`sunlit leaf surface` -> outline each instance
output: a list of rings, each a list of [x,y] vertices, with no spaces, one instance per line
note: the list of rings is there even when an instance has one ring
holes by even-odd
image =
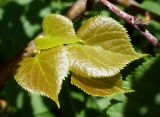
[[[148,52],[155,55],[151,57],[147,57],[143,60],[137,61],[125,68],[123,72],[123,79],[127,79],[124,77],[129,75],[127,83],[128,82],[136,92],[126,95],[120,94],[112,96],[102,97],[96,97],[87,95],[82,91],[77,90],[77,87],[70,87],[67,77],[67,81],[64,85],[64,89],[59,97],[61,107],[59,111],[50,99],[47,99],[42,96],[31,94],[24,90],[11,78],[4,83],[0,81],[1,86],[0,89],[0,117],[160,117],[160,73],[159,75],[160,68],[160,56],[155,56],[160,53],[160,49],[155,48],[150,45],[134,28],[127,26],[127,30],[129,30],[132,41],[136,50]],[[66,13],[68,9],[76,0],[0,0],[0,66],[9,61],[26,46],[26,42],[27,42],[41,30],[41,23],[40,25],[41,18],[51,13]],[[128,3],[138,1],[138,6],[141,9],[146,11],[146,13],[142,13],[138,9],[131,6],[125,7],[118,5],[124,11],[136,16],[140,16],[142,18],[146,21],[150,21],[149,25],[147,28],[156,38],[160,40],[160,18],[158,18],[160,15],[160,0],[112,0],[117,2],[122,1]],[[113,16],[110,11],[104,8],[103,5],[99,5],[98,6],[99,2],[93,10],[85,12],[85,16],[81,15],[75,20],[74,20],[76,29],[80,26],[79,22],[85,22],[85,20],[92,16],[99,14],[107,16]],[[2,73],[0,77],[4,77],[10,71],[10,67],[8,71]],[[122,21],[125,26],[126,22]],[[85,6],[81,4],[77,6]],[[77,0],[80,1],[87,1],[85,0]],[[93,6],[90,3],[89,6]],[[116,19],[121,20],[117,17]],[[124,96],[126,98],[121,98]]]
[[[69,62],[67,53],[68,54],[65,48],[66,47],[59,47],[49,50],[47,50],[38,54],[34,57],[28,57],[23,59],[20,63],[20,67],[19,67],[15,76],[16,81],[25,89],[31,92],[40,94],[48,97],[55,101],[57,104],[58,106],[59,104],[58,99],[58,95],[60,91],[62,83],[62,82],[67,75],[69,68]]]
[[[80,28],[77,33],[78,37],[85,41],[87,43],[85,44],[92,45],[101,46],[103,49],[114,52],[119,53],[121,53],[131,55],[137,55],[135,51],[134,51],[129,39],[129,37],[125,28],[116,21],[111,18],[103,16],[96,16],[87,20]]]
[[[121,75],[119,74],[112,76],[112,78],[102,78],[98,79],[92,78],[86,78],[79,76],[75,76],[75,75],[71,78],[72,84],[73,84],[77,86],[85,92],[92,95],[97,96],[106,96],[111,95],[117,93],[124,93],[125,91],[125,90],[122,86],[122,82]]]
[[[65,17],[61,15],[55,14],[51,14],[44,18],[42,25],[45,35],[49,35],[55,37],[60,37],[58,36],[62,37],[71,38],[74,36],[76,36],[73,26],[72,21]]]
[[[44,18],[42,25],[42,26],[44,33],[44,34],[39,36],[35,38],[35,43],[38,49],[46,49],[54,47],[58,45],[73,43],[80,42],[81,40],[77,38],[74,30],[72,22],[67,18],[61,15],[55,14],[51,14]]]
[[[92,47],[92,46],[73,44],[75,45],[69,45],[69,49],[71,64],[71,71],[77,75],[79,75],[85,77],[107,77],[112,76],[116,74],[131,61],[139,58],[138,54],[137,56],[122,54],[110,51],[107,51],[103,49],[100,47]]]
[[[45,36],[37,36],[39,37],[35,38],[34,42],[35,42],[37,49],[41,49],[39,50],[43,49],[47,49],[51,48],[64,44],[80,43],[82,43],[84,42],[80,39],[76,37],[75,37],[71,39],[67,39],[63,37],[59,37]]]
[[[112,95],[112,94],[121,92],[122,93],[127,92],[122,86],[122,81],[120,73],[120,70],[124,68],[128,64],[132,61],[137,59],[143,56],[143,55],[136,53],[133,48],[129,41],[129,37],[125,29],[119,23],[112,19],[107,17],[99,16],[91,18],[84,23],[77,33],[78,36],[76,36],[73,26],[72,22],[67,18],[63,16],[56,14],[52,14],[44,18],[42,25],[43,29],[43,33],[36,37],[34,40],[36,46],[37,52],[34,57],[27,57],[22,60],[19,67],[17,71],[16,78],[17,82],[25,89],[32,92],[41,94],[46,96],[50,98],[56,102],[59,107],[58,97],[61,87],[63,79],[65,78],[70,70],[73,75],[71,79],[72,83],[91,95],[102,96]]]

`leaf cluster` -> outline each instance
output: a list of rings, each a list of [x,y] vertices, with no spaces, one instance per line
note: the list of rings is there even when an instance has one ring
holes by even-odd
[[[34,57],[24,57],[22,61],[19,63],[19,67],[15,76],[16,81],[25,89],[31,92],[40,94],[48,97],[55,101],[59,107],[58,98],[62,85],[64,79],[68,77],[69,73],[71,72],[71,83],[77,86],[87,93],[92,95],[99,96],[106,96],[111,95],[117,93],[125,93],[130,91],[123,87],[123,83],[120,72],[124,67],[132,61],[144,56],[146,55],[139,54],[135,52],[130,42],[130,40],[125,28],[116,21],[111,18],[103,16],[96,16],[88,19],[80,28],[77,32],[77,34],[75,33],[72,22],[67,18],[63,16],[56,14],[51,14],[44,18],[42,25],[43,30],[44,34],[37,36],[34,40],[37,49],[32,52],[36,52]]]

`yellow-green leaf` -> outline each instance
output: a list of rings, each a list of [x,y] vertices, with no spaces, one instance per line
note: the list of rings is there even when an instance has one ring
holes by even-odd
[[[131,55],[137,55],[137,54],[134,50],[130,42],[129,36],[126,31],[125,28],[116,21],[111,18],[103,16],[96,16],[87,20],[80,28],[77,33],[78,37],[85,41],[86,44],[91,45],[101,46],[103,49],[114,52],[119,53],[121,53]]]
[[[55,37],[65,37],[67,39],[71,39],[75,36],[76,36],[73,26],[72,21],[68,19],[68,18],[61,15],[55,14],[51,14],[44,18],[42,25],[44,33],[46,34],[44,35]]]
[[[129,63],[134,60],[139,58],[139,55],[135,56],[119,53],[108,51],[105,50],[100,47],[94,47],[86,45],[73,44],[68,46],[69,50],[68,48],[70,54],[69,54],[71,62],[71,71],[77,75],[79,75],[85,77],[108,77],[112,76],[116,74],[124,67]]]
[[[35,43],[37,48],[40,49],[46,49],[53,48],[53,47],[65,44],[77,43],[82,42],[84,42],[76,36],[73,26],[72,22],[67,18],[61,15],[55,14],[51,14],[44,18],[42,25],[44,33],[43,35],[37,36],[34,40]]]
[[[86,78],[79,76],[73,76],[71,79],[72,84],[76,85],[78,87],[81,89],[85,92],[91,95],[98,96],[106,96],[111,95],[117,93],[123,93],[128,92],[127,90],[122,87],[122,82],[121,75],[119,74],[112,76],[112,78],[102,78],[98,79],[94,78]]]
[[[75,37],[72,39],[67,39],[63,37],[59,37],[45,36],[37,36],[39,37],[35,38],[34,43],[35,41],[36,48],[41,50],[42,49],[47,49],[51,48],[64,44],[81,43],[82,43],[84,42],[80,39],[76,37]]]
[[[20,85],[25,89],[31,92],[40,94],[48,97],[55,101],[59,107],[58,96],[59,93],[61,88],[62,82],[67,75],[69,68],[69,64],[68,53],[63,45],[60,47],[54,48],[50,50],[47,50],[38,54],[34,57],[27,57],[22,60],[19,65],[20,65],[15,76],[15,78],[19,85]]]

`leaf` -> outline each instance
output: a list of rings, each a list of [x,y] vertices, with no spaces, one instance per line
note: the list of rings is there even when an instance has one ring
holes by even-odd
[[[154,13],[158,15],[160,15],[160,4],[157,4],[157,2],[152,0],[146,0],[148,1],[143,1],[139,6],[144,9],[150,12]]]
[[[160,69],[160,56],[158,53],[157,55],[150,57],[146,57],[142,64],[137,67],[132,73],[127,76],[127,80],[132,83],[132,87],[135,91],[135,93],[128,95],[127,102],[124,107],[128,109],[125,112],[127,116],[128,115],[132,115],[134,117],[139,117],[146,116],[155,117],[160,114],[160,102],[156,102],[158,101],[155,99],[159,98],[160,100],[160,73],[159,75]],[[115,117],[114,115],[111,117]],[[124,112],[124,111],[122,112],[123,114]],[[108,110],[110,110],[109,108]]]
[[[69,50],[68,48],[71,63],[71,67],[70,69],[74,74],[79,75],[83,77],[109,77],[114,75],[118,73],[124,67],[130,62],[134,60],[139,58],[139,56],[135,56],[123,54],[107,51],[99,47],[94,47],[86,45],[83,45],[73,44],[68,46]]]
[[[44,33],[45,33],[45,35],[56,37],[59,37],[72,38],[75,36],[76,36],[73,26],[72,21],[65,17],[61,15],[55,14],[51,14],[44,18],[42,25]]]
[[[35,38],[34,42],[35,42],[37,49],[43,50],[41,49],[47,49],[51,48],[64,44],[81,43],[84,42],[80,39],[76,37],[72,39],[68,39],[61,37],[57,37],[47,36],[43,36],[45,37],[37,36],[39,37]]]
[[[112,78],[102,78],[98,79],[94,78],[85,78],[80,76],[76,76],[74,75],[71,79],[72,84],[76,85],[77,86],[85,92],[92,95],[97,96],[106,96],[111,95],[117,93],[124,93],[126,92],[124,88],[123,89],[122,84],[121,75],[119,74],[112,76]]]
[[[109,108],[106,109],[106,113],[109,117],[124,117],[126,113],[125,113],[126,112],[126,110],[128,110],[128,109],[124,110],[126,108],[126,104],[124,103],[117,101],[117,103],[115,103],[111,105],[110,106]],[[131,117],[130,115],[131,115],[130,112],[129,115],[126,115]],[[134,114],[132,113],[132,115]],[[135,110],[133,109],[133,110]],[[115,102],[116,102],[116,101]],[[125,114],[124,113],[125,113]]]
[[[77,33],[77,36],[83,40],[84,40],[86,44],[94,46],[99,46],[106,50],[113,52],[137,56],[137,54],[134,50],[130,42],[129,42],[130,40],[126,30],[125,29],[125,28],[116,21],[111,18],[103,16],[97,16],[89,19],[81,26]]]
[[[55,14],[51,14],[44,18],[42,25],[44,33],[43,37],[42,35],[41,35],[35,38],[34,40],[37,48],[40,49],[46,49],[53,48],[53,47],[65,44],[75,43],[84,42],[78,38],[75,33],[72,22],[67,18],[61,15]]]
[[[31,92],[40,94],[48,97],[55,101],[59,107],[58,96],[59,93],[61,88],[62,82],[67,75],[69,68],[68,52],[66,50],[64,46],[62,46],[49,50],[43,51],[35,56],[36,57],[27,57],[23,59],[20,63],[20,67],[19,67],[15,76],[16,81],[25,89]]]

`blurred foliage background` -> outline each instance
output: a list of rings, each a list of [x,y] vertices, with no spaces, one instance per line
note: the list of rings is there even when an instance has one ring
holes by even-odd
[[[160,113],[160,54],[159,56],[160,49],[158,49],[149,44],[136,30],[128,25],[122,20],[117,17],[106,9],[103,5],[97,3],[95,7],[91,10],[86,12],[74,20],[75,28],[77,30],[83,21],[92,16],[99,15],[103,15],[112,17],[123,24],[126,28],[131,38],[131,42],[136,50],[143,53],[147,53],[151,55],[143,59],[135,61],[129,65],[122,71],[123,75],[123,79],[126,80],[124,84],[129,86],[136,91],[128,94],[120,94],[114,95],[110,97],[95,97],[88,95],[74,86],[71,86],[69,79],[64,82],[62,90],[59,97],[60,99],[61,109],[57,108],[54,102],[47,98],[37,95],[32,94],[25,91],[15,82],[14,78],[10,78],[3,87],[0,87],[0,117],[158,117]],[[41,32],[41,24],[43,17],[51,13],[55,13],[64,14],[68,9],[76,0],[0,0],[0,65],[4,64],[10,60],[22,50],[27,44],[30,40],[34,39],[35,36]],[[160,17],[160,0],[139,0],[140,7],[147,11],[155,14]],[[148,28],[149,31],[159,39],[160,39],[160,22],[151,18]],[[137,10],[132,8],[123,6],[118,4],[118,7],[131,14],[137,16],[144,18],[144,14],[140,14]]]

